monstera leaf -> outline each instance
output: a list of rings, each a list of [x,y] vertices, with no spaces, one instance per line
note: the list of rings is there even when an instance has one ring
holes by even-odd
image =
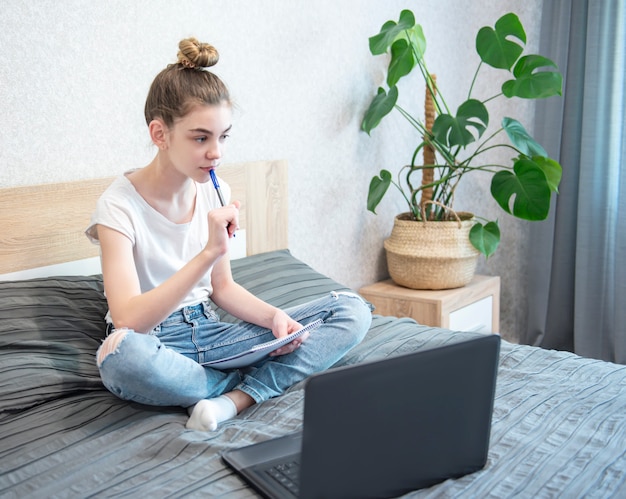
[[[489,123],[489,114],[483,103],[475,99],[471,99],[464,102],[458,109],[455,117],[448,114],[443,114],[437,117],[433,125],[432,132],[436,140],[449,147],[456,146],[466,146],[481,137]],[[474,127],[476,135],[469,130]]]
[[[370,52],[374,55],[380,55],[386,53],[388,49],[398,37],[403,35],[402,34],[407,30],[411,29],[415,24],[415,19],[413,13],[408,10],[403,10],[400,15],[398,23],[390,20],[384,24],[378,34],[369,38],[369,44]]]
[[[485,224],[477,223],[471,228],[469,236],[470,241],[474,247],[487,257],[488,257],[495,252],[499,244],[501,237],[500,231],[497,222],[492,221]]]
[[[479,30],[476,39],[476,49],[482,61],[487,64],[495,68],[510,70],[523,52],[523,46],[509,39],[509,37],[514,37],[520,40],[524,45],[526,42],[526,35],[523,27],[517,16],[511,13],[503,16],[496,22],[495,29],[490,27],[484,27]]]
[[[412,48],[406,39],[400,39],[393,43],[391,47],[391,60],[388,68],[387,85],[391,88],[395,86],[400,79],[410,73],[415,66],[416,62]]]
[[[499,171],[493,176],[491,184],[491,192],[493,197],[506,212],[522,219],[534,221],[543,220],[547,217],[550,207],[551,189],[542,168],[534,160],[527,158],[520,158],[514,164],[513,172],[506,170]]]
[[[386,170],[381,170],[380,176],[373,177],[370,183],[367,202],[367,209],[373,213],[387,191],[391,183],[392,177],[391,173]]]
[[[557,68],[556,64],[548,58],[537,55],[530,55],[520,58],[513,71],[515,79],[506,81],[502,86],[502,92],[507,97],[517,97],[531,99],[547,98],[556,95],[561,95],[562,90],[562,75],[557,71],[536,71],[537,69],[546,67]]]
[[[530,157],[537,167],[539,167],[543,172],[551,192],[558,192],[558,186],[562,177],[562,168],[560,164],[554,160],[550,158],[544,148],[533,139],[519,122],[510,118],[503,118],[502,125],[513,145],[525,156]]]
[[[548,157],[533,157],[532,160],[543,172],[551,192],[558,192],[558,187],[562,177],[562,166],[556,161]]]
[[[397,87],[393,86],[387,94],[382,87],[379,87],[377,95],[372,101],[367,111],[366,112],[361,125],[362,130],[370,134],[371,130],[378,126],[383,117],[390,113],[393,109],[398,98],[398,92]]]
[[[511,118],[505,117],[502,122],[502,126],[512,143],[520,152],[529,157],[536,156],[548,156],[548,155],[542,146],[535,141],[527,132],[520,122]]]

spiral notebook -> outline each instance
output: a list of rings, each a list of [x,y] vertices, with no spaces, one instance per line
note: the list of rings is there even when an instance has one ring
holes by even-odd
[[[255,346],[248,350],[240,353],[212,361],[202,363],[203,366],[211,367],[217,369],[234,369],[248,366],[258,362],[267,356],[273,351],[289,343],[308,332],[312,331],[321,325],[323,321],[319,319],[308,324],[301,329],[284,337],[278,338],[262,344]]]

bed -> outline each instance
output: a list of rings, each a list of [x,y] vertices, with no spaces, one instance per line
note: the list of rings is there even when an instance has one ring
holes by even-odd
[[[283,395],[253,407],[209,433],[185,429],[187,416],[183,409],[147,407],[117,399],[102,386],[94,360],[96,350],[104,336],[106,304],[103,297],[101,277],[66,262],[97,261],[97,247],[90,245],[82,234],[97,197],[112,179],[100,179],[0,190],[0,271],[5,280],[0,283],[0,497],[211,497],[238,498],[257,497],[256,493],[224,465],[219,455],[225,450],[296,431],[302,424],[304,382],[294,386]],[[484,470],[411,493],[406,497],[626,497],[626,367],[565,353],[502,342],[489,456]],[[241,226],[245,231],[245,254],[231,262],[235,278],[252,292],[277,306],[286,307],[344,287],[290,254],[287,236],[287,164],[283,161],[262,161],[225,166],[220,172],[233,189],[233,197],[243,201]],[[365,340],[338,363],[345,366],[459,341],[479,334],[426,327],[409,319],[374,315],[372,326]]]

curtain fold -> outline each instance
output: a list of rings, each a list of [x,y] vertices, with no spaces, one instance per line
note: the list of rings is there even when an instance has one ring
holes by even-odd
[[[563,165],[563,179],[550,218],[545,222],[531,225],[531,260],[527,294],[529,298],[528,329],[522,336],[522,342],[550,348],[572,351],[584,356],[626,363],[626,178],[626,128],[624,122],[626,106],[626,8],[623,1],[600,2],[584,0],[544,2],[542,18],[542,53],[551,54],[564,76],[564,94],[562,99],[552,98],[537,106],[535,133],[541,143]]]

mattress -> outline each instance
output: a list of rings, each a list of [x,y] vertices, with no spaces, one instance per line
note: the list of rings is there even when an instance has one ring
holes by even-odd
[[[290,388],[285,394],[249,408],[211,433],[185,429],[186,411],[177,407],[150,407],[117,399],[102,386],[95,363],[95,353],[104,336],[106,307],[100,276],[60,277],[0,283],[0,497],[213,497],[236,498],[257,497],[256,493],[224,465],[220,454],[226,449],[242,446],[302,429],[304,381]],[[488,461],[484,470],[411,493],[406,497],[626,497],[626,367],[573,354],[502,342]],[[346,287],[319,273],[285,250],[247,257],[232,262],[234,278],[253,293],[278,307],[288,307]],[[366,339],[337,364],[347,365],[376,360],[459,341],[479,334],[423,326],[410,319],[375,315]],[[408,380],[407,387],[424,383],[429,380]],[[233,319],[220,311],[225,321]]]

